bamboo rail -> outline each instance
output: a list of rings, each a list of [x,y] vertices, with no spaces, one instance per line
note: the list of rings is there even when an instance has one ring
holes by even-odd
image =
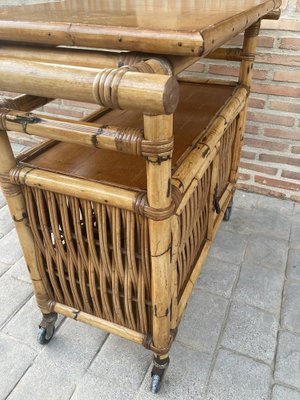
[[[102,106],[112,108],[133,109],[161,114],[172,114],[176,108],[179,98],[179,89],[176,79],[170,76],[130,71],[130,66],[118,69],[104,69],[100,70],[39,63],[14,59],[8,60],[0,58],[0,85],[3,90],[22,92],[38,96],[46,92],[50,98],[61,98],[96,103]]]

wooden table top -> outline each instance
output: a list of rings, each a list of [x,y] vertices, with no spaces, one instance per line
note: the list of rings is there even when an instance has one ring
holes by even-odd
[[[148,52],[184,55],[201,55],[204,47],[216,47],[241,31],[271,11],[280,6],[281,0],[171,0],[92,0],[36,1],[32,0],[31,3],[41,3],[18,6],[0,6],[0,40],[43,43],[55,45],[72,45],[96,47],[103,47],[124,50],[136,50]]]

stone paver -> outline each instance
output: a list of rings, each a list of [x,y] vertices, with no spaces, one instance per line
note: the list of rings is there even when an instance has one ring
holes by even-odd
[[[12,219],[9,213],[8,207],[6,206],[5,206],[0,209],[0,238],[2,238],[4,236],[14,228],[14,224]]]
[[[262,400],[267,400],[270,381],[270,368],[266,365],[262,364],[244,356],[238,355],[222,349],[219,353],[209,386],[206,400]]]
[[[273,315],[246,305],[244,305],[237,303],[233,303],[231,307],[227,323],[221,344],[225,347],[255,358],[265,362],[271,364],[274,357],[275,351],[277,331],[277,320]]]
[[[283,322],[282,320],[283,327],[289,330],[296,332],[300,334],[300,282],[296,283],[292,282],[293,283],[287,282],[284,292],[283,313],[282,312],[283,318]]]
[[[7,203],[6,202],[5,198],[1,189],[0,190],[0,208],[5,207],[3,206]]]
[[[217,259],[209,256],[202,270],[200,276],[196,285],[196,287],[200,288],[204,288],[210,291],[219,295],[222,295],[227,298],[231,296],[232,290],[239,270],[239,266],[226,262]]]
[[[82,376],[101,347],[103,342],[107,335],[99,330],[72,320],[67,320],[59,332],[37,357],[35,362],[27,372],[9,397],[9,400],[24,400],[43,399],[60,400],[69,399],[75,390],[77,382]]]
[[[243,263],[241,270],[239,279],[234,294],[235,299],[246,303],[253,306],[261,308],[270,312],[279,313],[280,311],[281,297],[284,275],[280,272],[263,267],[259,265],[254,265],[249,263]]]
[[[237,265],[241,263],[244,257],[245,251],[247,244],[247,237],[240,234],[231,232],[227,232],[221,229],[217,234],[210,250],[210,256],[221,260],[230,263]],[[223,222],[222,227],[227,226]]]
[[[10,232],[0,239],[0,248],[1,262],[11,265],[15,264],[22,256],[22,252],[19,243],[15,229],[14,229],[10,231]]]
[[[272,396],[272,400],[300,400],[300,392],[293,390],[292,389],[277,385],[275,385],[273,389]]]
[[[32,294],[32,286],[27,283],[13,279],[6,273],[1,277],[0,282],[0,327],[26,302]]]
[[[293,386],[299,390],[300,388],[300,336],[296,336],[291,333],[283,331],[284,332],[280,332],[279,339],[278,351],[276,359],[275,374],[275,379],[282,383]]]
[[[36,356],[36,352],[24,344],[0,332],[0,399],[6,399],[9,394],[13,389],[33,362]]]
[[[298,249],[290,248],[288,255],[287,270],[287,274],[288,278],[295,280],[299,280],[300,282],[300,248]]]
[[[110,335],[102,349],[93,362],[89,370],[93,374],[97,376],[102,380],[103,378],[112,382],[118,382],[127,389],[138,390],[152,361],[152,354],[141,346],[137,346],[135,343]],[[118,351],[122,348],[122,352]]]
[[[286,264],[288,248],[288,242],[279,239],[275,239],[270,237],[259,234],[250,234],[249,240],[245,255],[245,261],[249,263],[261,265],[267,268],[272,268],[276,269],[280,271],[284,271]]]
[[[222,224],[187,307],[170,354],[171,362],[159,395],[159,399],[205,400],[300,400],[300,204],[293,203],[254,194],[237,191],[231,222]],[[36,342],[37,328],[42,316],[34,300],[29,276],[13,224],[9,219],[3,196],[0,192],[0,400],[35,400],[43,398],[54,400],[123,400],[131,399],[138,400],[157,399],[158,395],[152,395],[149,391],[152,353],[140,346],[71,320],[64,320],[60,315],[55,336],[47,346],[41,346]]]
[[[194,290],[179,329],[177,340],[184,344],[192,347],[202,352],[213,353],[215,349],[222,326],[225,316],[227,305],[227,301],[222,298],[201,290]]]

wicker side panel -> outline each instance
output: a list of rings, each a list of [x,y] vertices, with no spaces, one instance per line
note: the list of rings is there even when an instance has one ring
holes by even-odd
[[[151,326],[151,287],[148,228],[148,220],[131,212],[110,206],[30,187],[24,186],[23,189],[26,200],[30,225],[34,235],[39,269],[50,298],[61,303],[142,333],[148,333]]]
[[[228,127],[225,131],[220,141],[219,158],[219,167],[218,190],[218,194],[220,198],[225,190],[229,182],[232,165],[234,150],[234,144],[237,132],[237,128],[238,124],[237,123],[239,116],[239,114]]]
[[[180,237],[181,237],[177,263],[178,281],[178,298],[179,300],[184,289],[204,244],[206,240],[207,235],[209,212],[209,200],[210,184],[212,172],[212,165],[210,165],[202,177],[182,211],[179,217]]]

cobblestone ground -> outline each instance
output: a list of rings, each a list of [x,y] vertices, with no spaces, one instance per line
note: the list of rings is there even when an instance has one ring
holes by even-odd
[[[237,191],[235,198],[235,205],[230,222],[223,222],[189,303],[171,354],[171,363],[159,395],[149,394],[151,354],[141,347],[72,320],[59,319],[57,332],[52,341],[45,347],[39,345],[36,340],[37,328],[41,318],[33,297],[29,278],[11,219],[4,198],[0,194],[0,399],[19,400],[86,400],[166,399],[229,400],[300,400],[300,204]],[[16,145],[15,150],[20,151],[23,147]]]

